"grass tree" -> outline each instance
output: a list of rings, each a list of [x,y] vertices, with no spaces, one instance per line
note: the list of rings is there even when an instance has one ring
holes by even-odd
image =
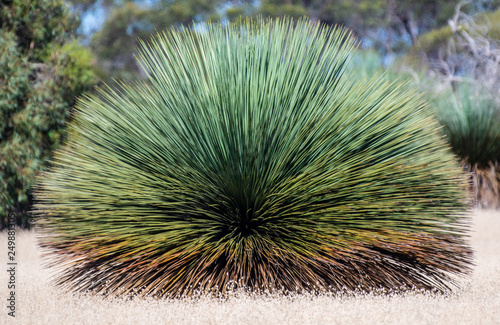
[[[470,185],[476,206],[484,208],[500,208],[500,111],[497,99],[485,90],[477,87],[478,84],[459,83],[454,90],[445,92],[436,100],[436,112],[445,134],[455,154],[461,159],[464,169],[472,174]]]
[[[52,249],[59,265],[63,266],[58,282],[71,288],[110,294],[136,294],[169,297],[188,296],[199,289],[225,292],[231,283],[256,290],[370,290],[374,288],[447,290],[454,285],[455,275],[468,272],[472,255],[466,239],[464,177],[429,109],[419,96],[381,78],[355,80],[347,66],[356,44],[346,30],[307,22],[286,20],[250,20],[238,25],[209,24],[195,32],[187,28],[169,30],[141,43],[140,56],[150,81],[101,89],[99,95],[86,97],[78,103],[65,147],[56,153],[51,171],[42,176],[37,192],[37,211],[42,217],[43,245]]]

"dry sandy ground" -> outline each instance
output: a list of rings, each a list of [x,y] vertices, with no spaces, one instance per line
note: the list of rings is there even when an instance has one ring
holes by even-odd
[[[4,271],[0,272],[0,324],[188,324],[352,324],[500,324],[500,212],[476,211],[473,217],[474,226],[472,236],[472,243],[476,251],[475,260],[477,265],[471,278],[463,281],[462,289],[448,296],[415,293],[387,296],[360,295],[353,297],[312,296],[270,297],[239,295],[224,301],[205,298],[196,301],[134,300],[106,300],[96,297],[70,294],[50,285],[50,272],[41,266],[40,252],[36,245],[35,235],[31,232],[18,232],[16,240],[18,263],[16,277],[16,318],[8,317],[6,305],[8,296],[7,249],[6,235],[0,235],[0,262]]]

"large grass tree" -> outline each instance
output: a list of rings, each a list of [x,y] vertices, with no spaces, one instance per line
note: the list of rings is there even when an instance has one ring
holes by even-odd
[[[64,266],[58,282],[71,288],[111,294],[135,294],[174,297],[190,295],[199,290],[225,290],[232,282],[252,289],[293,290],[356,290],[416,288],[445,291],[454,284],[454,275],[468,272],[472,255],[466,240],[464,176],[441,134],[431,112],[419,96],[381,78],[356,80],[347,66],[356,44],[345,30],[302,21],[284,20],[250,20],[240,25],[209,24],[196,32],[187,28],[169,30],[141,43],[140,57],[149,76],[148,83],[118,84],[116,89],[104,87],[97,96],[89,96],[79,101],[66,145],[55,154],[54,167],[41,178],[36,205],[44,232],[43,245],[53,250],[57,265]]]

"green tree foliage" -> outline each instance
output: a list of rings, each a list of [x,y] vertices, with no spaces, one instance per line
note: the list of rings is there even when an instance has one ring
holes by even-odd
[[[238,25],[207,24],[198,34],[188,28],[169,30],[142,44],[140,54],[149,74],[148,83],[120,84],[118,89],[102,88],[99,96],[90,96],[81,102],[70,129],[68,142],[55,156],[56,165],[44,179],[37,192],[37,210],[45,217],[39,220],[46,232],[44,245],[51,248],[65,268],[59,282],[73,288],[112,294],[146,294],[174,297],[206,289],[226,290],[232,280],[252,289],[329,290],[388,288],[392,289],[413,288],[446,290],[452,283],[450,275],[467,272],[472,254],[463,237],[468,222],[461,217],[465,209],[465,181],[456,161],[438,130],[433,114],[417,95],[383,79],[358,79],[346,70],[355,44],[346,31],[304,21],[285,20],[274,21],[250,20]]]
[[[106,8],[109,8],[113,6],[118,2],[120,2],[120,0],[68,0],[67,2],[71,5],[72,9],[76,11],[78,14],[82,14],[94,7],[99,6]],[[124,0],[127,1],[131,1],[129,0]]]
[[[128,1],[121,5],[115,5],[111,10],[103,27],[93,37],[91,41],[91,47],[98,57],[100,66],[107,76],[130,81],[144,78],[144,73],[136,59],[134,51],[137,47],[139,38],[143,38],[157,31],[162,31],[171,26],[187,25],[195,21],[199,22],[217,18],[215,11],[218,1],[196,0],[182,1],[178,0],[172,1],[161,0],[156,2],[151,6],[142,5],[134,2]]]
[[[148,15],[149,11],[141,8],[132,2],[128,2],[123,5],[112,10],[102,28],[93,37],[91,44],[93,51],[99,59],[100,68],[104,71],[107,77],[111,76],[126,80],[132,80],[139,75],[140,68],[134,55],[133,50],[138,46],[138,37],[144,37],[154,31],[153,25],[148,20]]]
[[[109,15],[105,24],[92,40],[92,48],[97,54],[103,69],[109,77],[112,76],[127,80],[135,80],[145,76],[135,59],[133,52],[137,43],[137,39],[172,26],[187,25],[193,21],[200,22],[224,17],[233,22],[241,17],[250,16],[278,17],[287,16],[296,18],[304,16],[332,25],[340,24],[352,30],[363,46],[374,48],[385,55],[404,53],[418,41],[419,36],[434,28],[443,26],[452,15],[459,0],[426,0],[422,1],[406,0],[297,0],[225,1],[191,0],[187,1],[173,0],[134,1],[130,0],[122,1],[107,0],[101,4],[109,9]],[[482,0],[467,4],[465,8],[467,12],[480,12],[498,7],[499,0]],[[95,0],[82,0],[82,5],[94,4]],[[78,8],[78,0],[72,1]],[[221,8],[226,8],[224,13]]]
[[[19,225],[28,226],[29,212],[32,202],[31,188],[37,173],[45,169],[52,152],[61,142],[63,135],[63,129],[76,95],[90,87],[95,82],[94,75],[91,70],[92,58],[89,52],[71,40],[78,23],[69,13],[63,1],[59,0],[14,0],[0,3],[0,189],[0,215],[1,227],[5,227],[8,213],[16,214]]]
[[[490,91],[499,95],[500,83],[500,10],[492,12],[469,15],[458,9],[448,25],[431,31],[423,35],[411,49],[406,56],[407,64],[418,69],[428,69],[444,79],[445,83],[459,81],[465,77],[471,78],[479,82]]]
[[[427,0],[423,1],[403,0],[302,0],[262,0],[257,12],[264,15],[273,17],[287,15],[294,17],[305,15],[331,25],[340,24],[350,28],[359,37],[380,49],[384,49],[388,52],[404,50],[416,41],[418,35],[434,27],[443,25],[453,13],[457,0]]]
[[[259,10],[258,8],[258,13],[264,16],[269,17],[277,17],[288,16],[293,18],[297,18],[308,15],[309,12],[305,3],[299,0],[295,1],[281,0],[269,0],[267,1],[262,1]]]

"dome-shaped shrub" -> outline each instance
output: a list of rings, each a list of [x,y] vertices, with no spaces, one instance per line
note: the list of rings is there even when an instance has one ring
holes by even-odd
[[[306,22],[250,20],[241,25],[208,24],[196,32],[186,29],[168,31],[143,44],[140,55],[149,74],[149,82],[104,89],[80,102],[69,129],[67,145],[55,155],[53,169],[42,177],[37,193],[37,208],[45,234],[42,245],[52,248],[64,269],[59,282],[75,289],[113,294],[138,293],[169,297],[193,294],[195,290],[218,289],[224,291],[232,281],[252,289],[267,288],[282,290],[399,288],[404,287],[447,290],[454,276],[469,269],[471,254],[464,237],[467,224],[462,215],[465,208],[464,180],[456,161],[445,143],[428,108],[420,98],[380,79],[353,81],[345,68],[355,45],[345,30]]]
[[[455,85],[455,91],[448,90],[435,99],[436,114],[452,150],[461,160],[463,168],[471,174],[470,191],[473,196],[475,205],[482,208],[500,208],[500,107],[496,98],[478,85],[474,86],[465,83]]]

